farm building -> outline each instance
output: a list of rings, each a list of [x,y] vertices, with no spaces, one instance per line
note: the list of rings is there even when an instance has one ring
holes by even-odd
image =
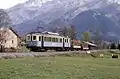
[[[82,46],[83,50],[89,50],[94,49],[98,46],[97,45],[90,42],[87,42],[83,41]]]
[[[0,28],[0,45],[3,46],[5,47],[3,48],[17,48],[20,42],[20,38],[18,34],[11,28]]]

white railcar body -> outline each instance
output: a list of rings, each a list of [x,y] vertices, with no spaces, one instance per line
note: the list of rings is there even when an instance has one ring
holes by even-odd
[[[55,33],[47,33],[46,35],[46,31],[45,33],[32,33],[27,35],[26,40],[27,46],[31,48],[35,48],[46,49],[51,49],[49,48],[55,49],[53,48],[58,49],[68,50],[71,46],[71,41],[69,37],[60,36],[59,34]]]
[[[64,38],[64,47],[71,47],[71,42],[70,38],[66,37],[68,38]]]
[[[54,35],[45,35],[47,34],[43,35],[44,40],[42,41],[44,41],[43,46],[46,47],[63,47],[63,40],[62,42],[63,37],[62,36]],[[61,42],[60,40],[61,38]]]

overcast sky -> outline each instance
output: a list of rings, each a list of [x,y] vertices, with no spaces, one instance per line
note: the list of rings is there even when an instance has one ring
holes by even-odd
[[[22,3],[28,0],[0,0],[0,8],[5,9],[7,9],[14,6],[15,5],[19,3]]]

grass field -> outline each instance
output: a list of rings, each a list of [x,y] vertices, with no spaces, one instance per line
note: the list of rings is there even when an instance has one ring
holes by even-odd
[[[59,56],[57,57],[43,57],[39,58],[29,57],[19,59],[1,60],[0,61],[0,79],[120,79],[120,59],[102,58],[83,57],[63,57]]]

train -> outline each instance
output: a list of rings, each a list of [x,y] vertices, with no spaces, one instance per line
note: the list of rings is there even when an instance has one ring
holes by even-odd
[[[71,40],[67,35],[67,37],[59,35],[58,33],[48,32],[30,32],[32,33],[28,33],[26,36],[26,44],[27,48],[28,48],[32,51],[46,51],[50,50],[61,51],[68,51],[77,50],[81,50],[82,47],[81,46],[80,41]]]

